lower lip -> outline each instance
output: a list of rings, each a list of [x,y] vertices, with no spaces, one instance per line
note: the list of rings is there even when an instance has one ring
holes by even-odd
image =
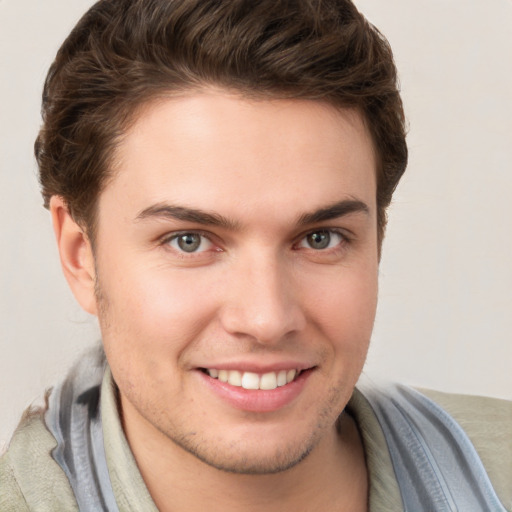
[[[244,411],[260,413],[276,411],[288,405],[296,399],[303,389],[305,384],[312,372],[311,368],[302,372],[295,380],[290,383],[272,390],[249,390],[226,383],[213,378],[203,372],[198,370],[198,372],[203,381],[214,393],[233,407]]]

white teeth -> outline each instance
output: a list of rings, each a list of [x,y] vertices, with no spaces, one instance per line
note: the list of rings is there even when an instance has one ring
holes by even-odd
[[[249,389],[256,390],[260,388],[260,379],[258,375],[258,374],[250,372],[245,372],[242,377],[241,386],[245,389]]]
[[[277,377],[275,372],[271,372],[265,374],[261,376],[260,383],[260,389],[265,390],[272,390],[276,388],[277,386]]]
[[[236,370],[228,370],[206,369],[208,375],[213,378],[218,378],[219,381],[227,383],[233,386],[240,387],[250,390],[272,390],[290,383],[297,377],[299,373],[296,369],[286,370],[282,370],[278,372],[269,372],[261,375],[251,372],[243,372]]]
[[[242,374],[238,371],[229,371],[228,382],[231,385],[240,387],[241,385],[242,387]]]

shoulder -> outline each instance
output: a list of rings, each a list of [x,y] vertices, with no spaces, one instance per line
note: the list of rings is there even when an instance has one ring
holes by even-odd
[[[372,381],[361,382],[358,388],[370,406],[385,440],[393,465],[396,481],[406,509],[417,510],[425,508],[434,509],[439,502],[450,508],[454,502],[462,510],[512,510],[512,403],[498,399],[449,394],[424,390],[416,390],[406,386],[388,383],[377,385]]]
[[[0,459],[0,486],[3,490],[0,494],[0,511],[26,511],[30,510],[47,511],[61,510],[78,511],[77,505],[65,474],[53,459],[51,453],[56,445],[56,441],[46,427],[43,417],[43,411],[27,411],[24,415],[12,438],[7,450]]]
[[[486,470],[498,496],[508,509],[512,510],[512,402],[500,399],[476,396],[445,393],[431,390],[419,389],[421,393],[444,409],[463,429],[475,448]]]

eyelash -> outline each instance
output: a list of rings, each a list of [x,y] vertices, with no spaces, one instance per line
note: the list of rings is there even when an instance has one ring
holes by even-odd
[[[299,236],[293,244],[293,250],[300,250],[299,244],[305,240],[309,236],[321,233],[329,233],[330,236],[335,235],[340,237],[340,241],[333,247],[328,247],[324,249],[315,249],[311,247],[305,247],[304,249],[309,249],[317,253],[330,253],[341,249],[352,242],[352,238],[343,230],[332,228],[318,228],[304,233]],[[185,230],[167,235],[160,240],[160,245],[169,247],[172,242],[186,235],[198,235],[214,246],[218,245],[212,240],[213,237],[211,233],[206,232],[199,230]],[[196,257],[210,251],[206,250],[189,252],[175,248],[171,248],[175,253],[184,258]],[[224,252],[218,246],[214,252]]]
[[[305,247],[305,249],[309,249],[314,251],[316,253],[330,253],[339,250],[349,243],[351,242],[351,240],[345,231],[339,229],[331,228],[321,228],[313,230],[306,232],[300,236],[294,246],[295,247],[299,244],[303,243],[308,237],[317,234],[324,233],[328,233],[330,238],[329,243],[334,235],[338,236],[340,239],[337,244],[333,247],[328,247],[321,249],[315,249],[312,247]]]
[[[201,242],[202,244],[204,239],[214,246],[217,244],[212,240],[213,236],[209,233],[198,230],[187,230],[189,231],[172,232],[174,233],[165,236],[161,239],[160,244],[161,245],[171,249],[172,250],[181,257],[188,258],[196,256],[201,255],[209,251],[192,252],[188,252],[175,248],[170,247],[171,242],[176,241],[181,237],[188,235],[197,235],[202,238]],[[219,248],[215,252],[220,252],[223,250]]]

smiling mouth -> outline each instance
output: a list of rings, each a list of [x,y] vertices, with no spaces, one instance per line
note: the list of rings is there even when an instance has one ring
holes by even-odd
[[[289,384],[298,378],[303,372],[302,370],[292,369],[260,374],[252,372],[246,372],[235,370],[221,370],[206,368],[200,370],[212,378],[236,387],[240,387],[249,390],[272,390]]]

